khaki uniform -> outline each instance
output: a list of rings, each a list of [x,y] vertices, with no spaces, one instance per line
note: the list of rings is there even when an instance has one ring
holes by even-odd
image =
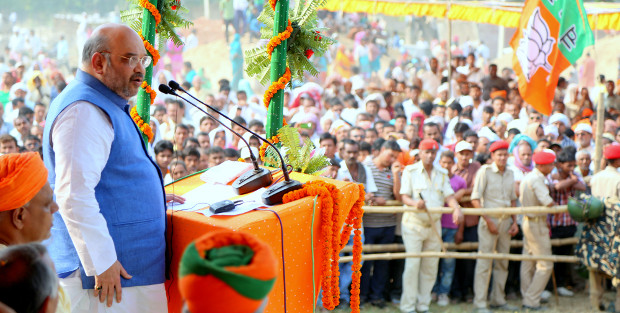
[[[512,170],[506,168],[502,174],[494,162],[493,164],[482,166],[475,177],[471,198],[480,200],[483,208],[500,208],[511,207],[511,202],[517,199],[514,184],[514,176]],[[476,263],[474,281],[474,307],[479,308],[487,308],[487,300],[488,286],[490,279],[490,269],[493,265],[493,281],[490,304],[500,306],[506,304],[505,295],[505,285],[508,274],[508,260],[490,260],[478,259]],[[481,217],[478,226],[479,247],[478,251],[484,253],[492,253],[494,248],[497,253],[509,253],[511,236],[508,232],[512,223],[510,215],[498,217],[489,217],[497,227],[499,233],[495,235],[490,233],[486,221]]]
[[[419,311],[428,311],[431,300],[431,292],[436,280],[439,258],[407,258],[405,262],[405,269],[403,275],[403,288],[400,307],[402,312]],[[421,162],[405,167],[401,181],[401,194],[410,196],[417,201],[421,193],[427,208],[444,207],[445,198],[453,194],[448,174],[445,169],[435,166],[431,172],[430,178]],[[434,233],[431,227],[435,227],[441,235],[441,214],[432,214],[432,220],[429,221],[427,213],[414,213],[408,212],[403,215],[402,222],[402,235],[407,253],[418,253],[422,251],[440,251],[441,247],[440,239]]]
[[[539,307],[540,303],[541,295],[545,288],[551,275],[553,267],[553,262],[549,261],[522,261],[520,273],[521,285],[521,291],[523,298],[523,305],[531,307]],[[550,232],[546,222],[547,214],[529,214],[524,217],[522,228],[524,239],[523,254],[528,255],[552,255],[550,239]],[[545,176],[537,169],[535,169],[525,176],[520,185],[520,201],[524,207],[537,206],[547,206],[553,202],[548,187],[545,183]]]
[[[592,176],[591,183],[592,196],[599,198],[613,197],[620,198],[620,173],[618,173],[616,168],[608,165],[605,169]],[[603,283],[605,275],[595,269],[589,269],[590,297],[592,308],[598,310],[604,291]],[[616,311],[620,306],[620,288],[618,288],[616,296],[615,305]]]

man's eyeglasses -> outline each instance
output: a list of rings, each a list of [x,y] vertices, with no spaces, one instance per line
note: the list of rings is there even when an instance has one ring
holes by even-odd
[[[140,58],[141,57],[133,56],[129,57],[121,55],[112,54],[111,52],[107,51],[102,51],[99,53],[104,54],[106,54],[118,56],[128,61],[129,66],[133,68],[137,66],[139,62],[144,68],[148,67],[151,63],[152,61],[152,57],[147,55]]]

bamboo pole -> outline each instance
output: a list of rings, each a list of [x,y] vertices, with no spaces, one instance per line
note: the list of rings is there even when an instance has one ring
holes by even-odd
[[[595,143],[595,162],[594,166],[595,170],[595,174],[601,170],[601,162],[603,151],[602,142],[602,138],[604,126],[604,115],[605,111],[604,102],[604,93],[602,92],[598,95],[599,97],[597,108],[597,116],[596,132]]]
[[[371,244],[367,245],[363,245],[361,250],[365,253],[397,252],[404,252],[406,247],[402,244]],[[478,249],[478,242],[465,242],[459,244],[449,243],[445,243],[446,249],[453,250],[466,250],[473,251]],[[579,238],[573,237],[570,238],[554,239],[550,240],[552,246],[560,246],[576,244]],[[523,241],[515,240],[510,241],[510,248],[518,248],[523,247]],[[340,251],[344,253],[352,253],[352,246],[346,246]]]
[[[480,215],[495,216],[521,214],[554,214],[567,212],[567,205],[562,206],[546,207],[541,206],[533,207],[498,208],[483,208],[479,209],[473,208],[463,208],[462,211],[464,215]],[[401,206],[363,206],[364,213],[402,213],[409,212],[426,214],[424,210],[419,210],[413,207]],[[452,208],[427,208],[428,212],[433,213],[452,213]]]
[[[473,259],[497,259],[513,261],[547,261],[559,263],[579,263],[579,258],[572,256],[548,255],[530,255],[516,254],[494,253],[461,252],[456,252],[424,251],[426,252],[414,253],[392,253],[370,254],[362,254],[362,261],[389,260],[411,258],[426,258],[430,257],[435,258]],[[353,258],[352,256],[347,256],[345,257],[341,257],[339,261],[341,263],[351,262]]]

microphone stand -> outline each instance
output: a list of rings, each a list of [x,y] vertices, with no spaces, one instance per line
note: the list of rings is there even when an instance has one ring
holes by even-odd
[[[250,153],[250,157],[254,167],[254,169],[243,174],[233,182],[232,186],[239,195],[249,193],[264,187],[270,186],[273,182],[273,178],[270,171],[268,169],[259,167],[258,162],[250,147],[248,141],[239,134],[207,112],[189,100],[177,94],[169,87],[167,85],[161,84],[158,89],[163,93],[175,95],[186,101],[215,121],[239,137],[246,145]]]
[[[169,83],[170,88],[172,89],[171,94],[176,95],[175,90],[180,90],[195,100],[201,103],[210,109],[218,113],[225,118],[258,138],[273,148],[277,153],[280,159],[284,180],[268,188],[262,195],[262,199],[265,204],[270,205],[281,203],[283,195],[287,193],[301,188],[303,186],[300,182],[290,179],[286,164],[279,150],[271,142],[230,118],[211,106],[203,102],[183,89],[176,81],[172,80]]]

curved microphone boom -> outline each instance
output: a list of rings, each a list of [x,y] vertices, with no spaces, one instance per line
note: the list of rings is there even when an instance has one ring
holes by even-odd
[[[210,109],[218,113],[225,118],[258,138],[273,148],[277,153],[281,162],[281,164],[284,180],[272,186],[265,191],[262,196],[262,199],[265,204],[270,205],[281,203],[283,195],[291,191],[299,189],[302,187],[301,183],[291,179],[288,173],[287,166],[278,148],[274,146],[271,142],[242,125],[234,121],[229,117],[223,114],[216,109],[193,96],[185,90],[175,81],[171,80],[168,85],[172,89],[170,94],[177,95],[173,90],[178,90],[186,94],[195,100],[201,103]]]
[[[192,105],[212,119],[239,137],[246,145],[249,150],[251,160],[255,170],[244,173],[232,184],[232,186],[238,194],[246,194],[264,187],[271,186],[273,179],[271,172],[267,169],[259,167],[257,159],[252,151],[248,141],[239,134],[210,114],[195,104],[180,96],[175,94],[175,92],[168,86],[164,84],[160,84],[159,89],[162,93],[174,95],[178,96]]]

